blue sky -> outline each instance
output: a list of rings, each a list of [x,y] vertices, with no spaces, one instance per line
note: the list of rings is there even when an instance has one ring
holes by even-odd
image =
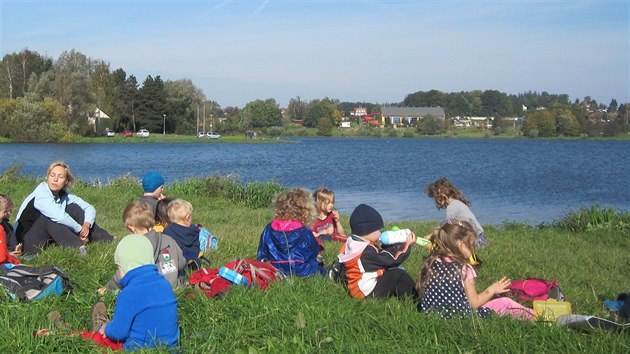
[[[399,103],[410,93],[435,89],[446,92],[495,89],[510,94],[531,91],[568,94],[572,100],[589,96],[606,105],[614,98],[620,103],[629,102],[630,50],[629,38],[630,6],[627,0],[567,1],[288,1],[19,1],[1,0],[1,55],[28,48],[56,59],[63,51],[74,49],[90,57],[109,62],[112,70],[122,68],[142,82],[148,74],[170,80],[189,78],[211,99],[223,106],[243,106],[251,100],[273,98],[283,107],[296,95],[306,100],[328,97],[345,101],[364,101],[376,103]]]

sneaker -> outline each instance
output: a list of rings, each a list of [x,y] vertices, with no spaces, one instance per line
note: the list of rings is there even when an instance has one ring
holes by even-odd
[[[87,247],[84,245],[83,245],[79,247],[79,252],[80,256],[84,257],[87,256],[88,252],[87,254]]]
[[[99,301],[93,305],[92,310],[92,332],[96,332],[105,324],[110,321],[110,320],[105,303]]]

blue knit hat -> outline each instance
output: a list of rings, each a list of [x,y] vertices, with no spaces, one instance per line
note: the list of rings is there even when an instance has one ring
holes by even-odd
[[[151,193],[158,189],[159,187],[164,185],[165,181],[163,177],[159,173],[155,172],[148,172],[142,179],[142,186],[145,193]]]

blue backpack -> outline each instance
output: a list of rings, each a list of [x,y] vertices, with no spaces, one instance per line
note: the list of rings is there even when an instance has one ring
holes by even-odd
[[[35,267],[19,264],[10,268],[5,265],[0,267],[0,287],[6,291],[10,299],[22,301],[38,300],[49,295],[60,295],[65,291],[69,291],[73,288],[69,279],[63,271],[56,266],[47,266]]]

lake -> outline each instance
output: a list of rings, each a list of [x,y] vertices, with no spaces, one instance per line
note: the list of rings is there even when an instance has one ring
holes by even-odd
[[[441,220],[445,211],[438,211],[424,192],[424,186],[440,177],[448,177],[472,203],[472,209],[482,224],[500,224],[506,221],[535,225],[559,218],[569,211],[596,204],[630,211],[630,141],[462,139],[348,138],[292,138],[290,143],[271,144],[211,143],[128,143],[96,144],[0,144],[0,173],[13,164],[23,163],[21,174],[43,176],[51,161],[62,160],[69,164],[75,176],[88,181],[106,180],[128,173],[138,178],[148,171],[155,170],[163,174],[168,183],[193,177],[202,177],[218,173],[238,175],[245,182],[274,180],[288,187],[301,186],[311,190],[326,185],[336,193],[336,208],[349,215],[358,203],[372,204],[387,220],[415,219],[420,220]]]

